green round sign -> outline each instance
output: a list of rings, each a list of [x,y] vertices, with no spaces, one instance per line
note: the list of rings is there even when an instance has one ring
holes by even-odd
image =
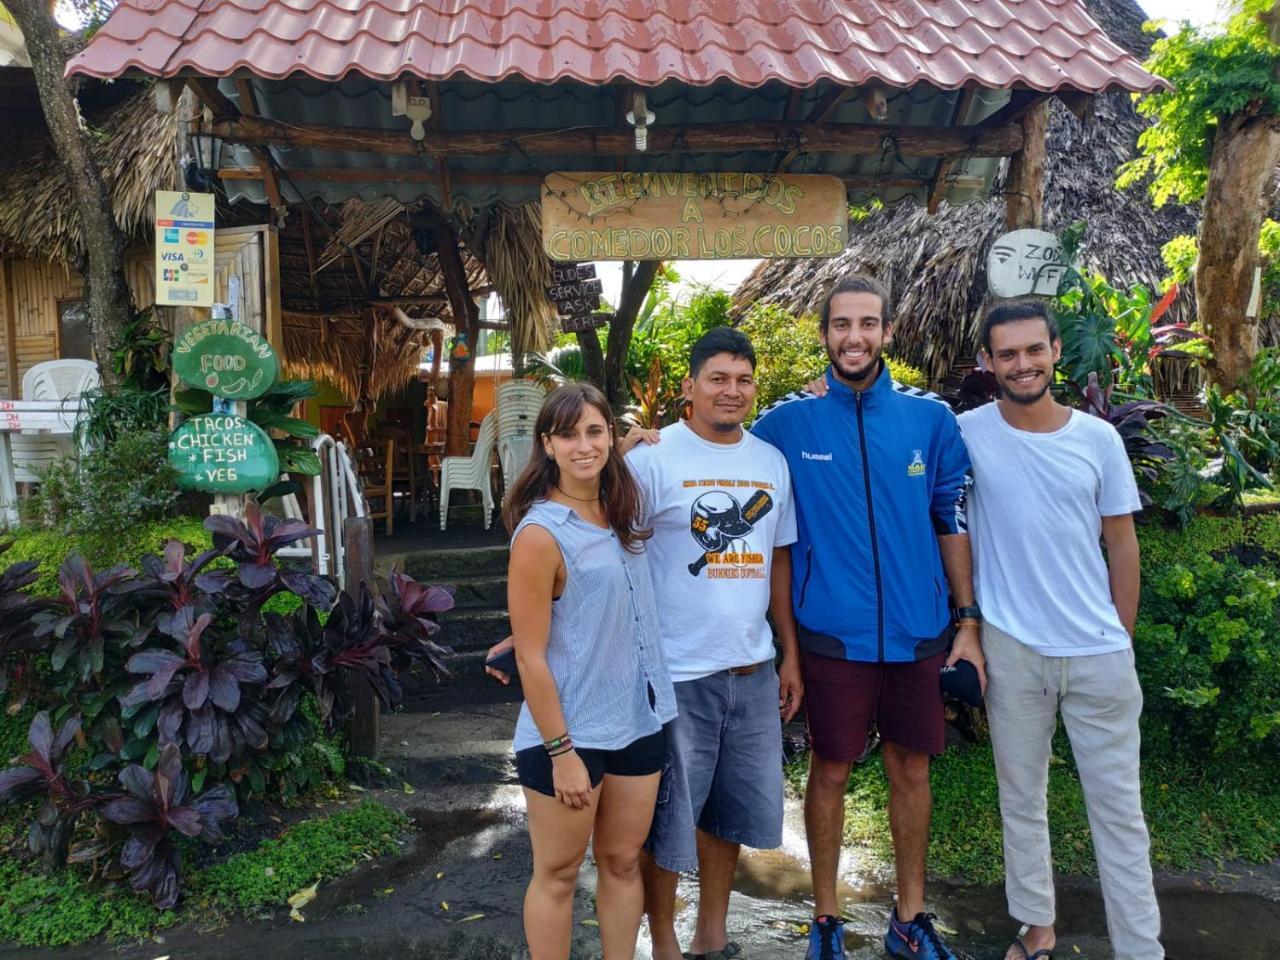
[[[179,473],[178,484],[184,488],[216,493],[242,493],[264,489],[276,481],[280,472],[277,454],[273,443],[261,428],[239,416],[213,413],[196,416],[186,421],[171,434],[168,446],[168,461]]]
[[[238,321],[214,319],[191,326],[176,342],[173,355],[175,372],[187,384],[208,391],[219,397],[232,400],[246,400],[258,397],[267,392],[275,382],[279,366],[275,352],[263,336]]]

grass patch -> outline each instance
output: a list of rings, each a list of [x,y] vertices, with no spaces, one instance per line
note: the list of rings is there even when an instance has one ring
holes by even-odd
[[[1235,859],[1262,864],[1280,856],[1280,784],[1269,784],[1256,777],[1232,777],[1229,773],[1189,768],[1172,769],[1147,762],[1143,771],[1143,804],[1152,839],[1152,860],[1156,869],[1187,870],[1209,861]],[[931,874],[964,882],[994,885],[1003,882],[1003,858],[997,782],[989,743],[948,752],[932,764],[933,816],[928,864]],[[1049,787],[1049,821],[1056,870],[1065,874],[1096,876],[1096,866],[1083,796],[1065,734],[1060,730],[1055,740]],[[888,791],[879,754],[852,773],[846,799],[845,840],[887,867],[893,862],[887,811]],[[800,761],[789,770],[792,785],[802,792],[807,763]]]
[[[136,895],[127,888],[92,884],[78,870],[66,869],[48,875],[29,871],[29,867],[10,857],[0,861],[0,940],[31,946],[56,946],[77,943],[103,936],[112,939],[139,939],[176,921],[173,911],[158,912],[147,898]]]
[[[63,946],[104,937],[108,940],[139,940],[176,923],[206,915],[210,907],[229,911],[283,905],[292,894],[318,880],[327,880],[347,872],[364,859],[394,853],[410,825],[406,816],[367,799],[356,807],[302,822],[251,851],[234,855],[225,862],[188,873],[186,898],[179,910],[158,912],[147,897],[134,894],[127,886],[93,882],[85,868],[71,866],[47,874],[15,856],[0,856],[0,941],[32,946]],[[28,804],[3,808],[0,820],[0,837],[6,844],[25,845],[26,827],[34,808]]]
[[[190,877],[188,890],[190,899],[243,909],[284,904],[290,895],[318,880],[330,879],[348,871],[368,855],[376,858],[399,850],[399,840],[409,828],[408,817],[377,802],[365,800],[357,806],[324,817],[301,822],[276,839],[265,841],[255,850],[235,855]]]

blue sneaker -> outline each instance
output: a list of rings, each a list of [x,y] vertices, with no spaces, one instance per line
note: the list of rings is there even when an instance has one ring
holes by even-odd
[[[844,917],[823,916],[815,919],[810,928],[808,945],[804,960],[845,960],[844,939]]]
[[[934,914],[918,913],[910,923],[900,922],[894,909],[891,913],[889,928],[885,936],[885,948],[889,956],[903,960],[958,960],[955,954],[943,944],[933,925],[936,918]]]

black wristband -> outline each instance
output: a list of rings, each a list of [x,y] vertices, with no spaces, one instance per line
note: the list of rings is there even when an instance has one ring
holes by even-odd
[[[955,610],[955,620],[972,620],[980,622],[983,620],[982,614],[980,608],[975,604],[970,606],[960,607]]]

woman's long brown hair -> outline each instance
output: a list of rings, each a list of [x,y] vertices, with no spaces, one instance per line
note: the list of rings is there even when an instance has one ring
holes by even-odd
[[[598,388],[589,383],[569,383],[559,387],[549,394],[542,405],[535,424],[535,441],[530,460],[512,486],[502,510],[503,521],[509,532],[513,532],[535,501],[545,499],[552,488],[558,484],[560,471],[553,458],[548,455],[543,442],[545,438],[572,431],[589,405],[600,412],[609,430],[611,439],[616,439],[615,422],[606,398]],[[627,549],[638,553],[642,541],[651,536],[652,531],[641,527],[642,501],[639,487],[624,459],[612,444],[600,478],[600,497],[609,526]]]

